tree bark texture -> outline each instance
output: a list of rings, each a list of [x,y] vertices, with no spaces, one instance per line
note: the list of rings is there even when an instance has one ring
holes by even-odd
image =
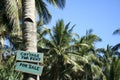
[[[24,47],[26,48],[23,48],[27,51],[33,52],[37,52],[37,41],[36,28],[35,13],[35,0],[23,0],[23,30],[22,28],[23,34],[23,41],[25,46]]]
[[[37,32],[36,28],[35,13],[36,9],[35,11],[35,0],[22,0],[23,12],[23,25],[22,29],[23,35],[23,40],[24,46],[23,47],[25,51],[33,52],[37,52],[37,39],[36,30]],[[24,76],[24,80],[36,80],[37,76],[25,73]]]

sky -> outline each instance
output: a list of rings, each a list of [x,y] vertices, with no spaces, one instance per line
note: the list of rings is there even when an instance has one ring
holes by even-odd
[[[114,46],[115,45],[120,42],[120,35],[115,35],[111,34],[117,29],[120,28],[120,0],[66,0],[66,5],[64,9],[57,9],[52,6],[53,5],[48,5],[48,8],[51,14],[52,14],[52,18],[51,22],[47,25],[45,25],[49,28],[52,28],[56,23],[57,20],[63,19],[66,25],[69,22],[71,22],[71,26],[75,24],[76,24],[73,31],[74,32],[80,35],[80,36],[84,36],[86,34],[86,30],[93,29],[93,33],[100,37],[102,40],[102,42],[99,42],[94,45],[98,48],[106,48],[107,44]]]

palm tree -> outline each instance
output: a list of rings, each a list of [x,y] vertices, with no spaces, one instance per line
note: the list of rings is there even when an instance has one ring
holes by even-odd
[[[15,0],[3,0],[5,1],[1,0],[0,1],[0,39],[1,49],[5,48],[4,47],[4,41],[6,36],[10,38],[13,36],[17,36],[18,37],[19,32],[20,28],[19,24],[18,13],[17,5]],[[0,56],[2,59],[2,55],[0,52]]]
[[[23,35],[23,41],[25,45],[25,50],[28,51],[33,52],[37,52],[37,35],[36,37],[37,30],[36,26],[35,13],[36,15],[35,11],[36,13],[35,9],[36,11],[35,5],[35,1],[33,0],[24,0],[23,2],[22,0],[23,8],[23,29],[22,27]],[[44,8],[45,5],[42,0],[37,0],[36,3],[37,1],[37,5],[40,9],[40,10],[37,11],[40,13],[40,18],[41,20],[42,18],[44,22],[45,20],[48,22],[47,20],[49,20],[47,19],[44,20],[43,18],[44,16],[44,15],[48,17],[46,14],[48,12],[48,10],[47,12],[45,7]],[[50,1],[52,0],[48,0],[46,1],[51,2],[55,4],[60,3],[65,1],[63,0],[58,0],[60,1],[57,0],[53,1],[55,0]],[[28,79],[33,80],[35,79],[31,77],[33,76],[26,78]],[[45,14],[43,13],[41,9],[45,11],[46,11]],[[61,6],[60,4],[60,6],[58,5],[60,8]]]
[[[101,40],[97,35],[93,34],[92,35],[92,30],[88,30],[90,31],[87,31],[85,36],[81,37],[81,38],[76,40],[75,42],[77,42],[74,44],[83,44],[87,46],[78,46],[75,48],[77,52],[77,55],[80,55],[78,56],[80,57],[77,56],[76,59],[79,63],[81,66],[82,64],[84,68],[83,69],[84,71],[82,77],[81,75],[81,80],[85,80],[83,79],[88,80],[90,80],[103,79],[104,77],[104,75],[101,68],[102,64],[101,60],[100,62],[97,56],[97,54],[94,43],[98,41],[102,41]],[[103,77],[101,77],[102,75]]]
[[[25,49],[24,50],[33,52],[37,52],[37,44],[36,31],[36,27],[35,12],[36,12],[35,9],[35,1],[33,0],[24,0],[23,3],[23,29],[22,27],[23,35],[23,41],[25,45]]]
[[[50,39],[47,39],[46,42],[46,48],[45,46],[43,47],[47,49],[48,52],[45,55],[45,62],[46,66],[45,66],[44,70],[43,74],[44,73],[41,78],[42,79],[59,80],[63,79],[64,80],[69,80],[67,79],[71,80],[73,78],[70,75],[74,72],[78,72],[76,71],[82,72],[82,67],[75,62],[74,59],[71,59],[71,55],[68,55],[72,53],[71,47],[72,48],[73,46],[77,46],[72,44],[71,45],[72,38],[72,34],[73,36],[72,32],[74,25],[70,30],[69,27],[70,23],[69,23],[65,25],[63,20],[60,20],[60,22],[59,20],[53,28],[53,30],[51,33],[49,29],[48,31],[50,35]]]
[[[14,36],[18,36],[18,34],[20,30],[19,20],[18,13],[18,9],[17,4],[15,0],[3,0],[5,1],[1,0],[0,3],[1,1],[0,6],[0,13],[1,11],[0,16],[0,29],[1,27],[0,34],[0,38],[2,41],[0,42],[4,42],[4,38],[8,35],[9,37]],[[4,43],[1,44],[4,45]]]
[[[119,66],[120,62],[120,52],[119,51],[120,47],[120,43],[118,43],[118,44],[112,47],[112,49],[113,53],[111,54],[112,56],[111,71],[110,73],[112,77],[111,76],[111,80],[114,79],[112,80],[117,80],[118,79],[119,80],[120,78],[120,73],[119,75],[120,71],[119,72],[120,68],[120,64]]]
[[[105,48],[101,48],[97,49],[98,53],[99,53],[99,57],[100,61],[104,62],[103,63],[103,67],[102,65],[103,70],[102,70],[105,75],[107,80],[110,80],[110,68],[112,60],[112,54],[111,56],[112,52],[112,48],[111,50],[112,47],[108,45],[107,46],[106,50]],[[101,55],[102,55],[102,56],[101,57]]]
[[[120,68],[119,63],[120,65],[120,52],[119,51],[120,47],[120,43],[116,44],[116,45],[112,47],[113,54],[112,54],[114,57],[112,61],[112,65],[111,69],[112,67],[111,72],[112,78],[111,76],[112,79],[110,80],[114,79],[112,80],[117,80],[118,79],[119,80],[120,78],[120,73],[119,75],[120,71],[119,73]],[[120,34],[120,28],[116,29],[113,33],[114,34]],[[117,58],[117,59],[116,60],[116,58]]]
[[[46,41],[46,46],[47,44],[46,48],[44,43],[44,48],[43,50],[42,46],[38,48],[39,51],[46,50],[45,59],[45,64],[48,66],[45,66],[44,71],[42,77],[43,80],[46,79],[51,79],[49,80],[58,79],[62,79],[66,80],[68,79],[72,80],[75,79],[75,80],[79,79],[84,80],[84,79],[88,80],[103,79],[105,80],[106,79],[102,71],[101,66],[103,65],[102,63],[97,56],[94,46],[94,42],[99,41],[100,41],[100,38],[97,36],[93,34],[92,35],[90,30],[89,35],[87,32],[87,36],[83,36],[79,41],[75,40],[75,44],[74,42],[71,42],[71,40],[74,41],[71,36],[72,36],[71,32],[73,28],[72,28],[68,30],[68,28],[69,24],[65,25],[64,24],[62,20],[58,22],[57,22],[53,29],[53,33],[52,34],[48,28],[45,32],[51,33],[50,34],[50,40],[48,40],[44,38],[44,41]]]
[[[7,38],[9,38],[13,45],[16,47],[18,44],[22,44],[18,42],[18,43],[16,46],[15,40],[16,42],[15,38],[19,39],[20,41],[21,39],[21,35],[23,35],[19,33],[21,33],[20,28],[19,20],[21,20],[22,15],[21,11],[22,13],[22,0],[1,0],[0,3],[1,1],[0,6],[0,28],[1,28],[0,32],[0,36],[2,44],[3,46],[4,39],[6,36],[7,34]],[[49,23],[51,19],[51,15],[48,10],[47,7],[46,3],[42,0],[36,0],[35,5],[36,3],[36,9],[39,15],[39,19],[40,18],[38,22],[38,25],[37,26]],[[62,8],[63,9],[65,5],[65,0],[45,0],[49,3],[52,4],[57,7],[60,8]],[[20,35],[20,39],[19,37],[18,35]],[[9,34],[10,33],[12,34]]]
[[[119,57],[119,52],[118,51],[119,45],[116,45],[112,47],[112,46],[107,45],[107,47],[105,50],[104,48],[98,49],[98,52],[104,56],[100,56],[99,60],[100,59],[102,62],[103,60],[103,67],[102,65],[103,71],[103,72],[105,75],[107,80],[119,80],[120,79],[119,75],[120,76],[118,73],[119,73],[120,66],[119,65],[119,60],[120,62]]]
[[[19,21],[18,16],[19,18],[18,13],[18,9],[22,8],[21,7],[19,8],[17,7],[22,5],[19,5],[21,4],[21,1],[23,2],[23,6],[22,6],[23,10],[23,20],[24,26],[22,27],[23,33],[23,41],[25,42],[25,46],[26,45],[24,50],[32,51],[33,52],[37,52],[37,45],[36,30],[35,15],[35,5],[36,3],[38,13],[40,14],[40,19],[42,23],[40,24],[44,24],[49,22],[50,21],[49,17],[50,19],[50,15],[47,10],[46,5],[42,0],[36,0],[36,2],[27,0],[6,0],[3,1],[1,0],[2,1],[0,2],[4,4],[1,4],[0,5],[4,5],[1,9],[3,10],[1,11],[6,13],[5,14],[5,18],[1,18],[3,19],[7,19],[6,20],[2,22],[6,22],[7,20],[7,24],[5,24],[9,26],[6,31],[8,31],[8,29],[18,31],[17,32],[19,31],[19,28],[15,27],[17,26],[19,27]],[[65,0],[48,0],[46,1],[60,8],[63,8],[64,6]],[[32,36],[31,35],[33,31],[33,40],[29,39],[32,38],[28,36]],[[14,31],[11,32],[14,32],[13,35],[17,35],[16,34]],[[32,11],[30,14],[29,10]],[[32,6],[30,5],[33,4]],[[32,27],[27,27],[30,26]],[[33,48],[30,47],[32,46]],[[5,10],[4,8],[5,6]],[[4,13],[1,13],[3,14],[4,14]]]

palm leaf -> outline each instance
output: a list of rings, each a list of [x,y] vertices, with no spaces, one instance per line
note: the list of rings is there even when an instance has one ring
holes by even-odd
[[[120,34],[120,28],[116,29],[113,33],[115,35],[116,34]]]
[[[48,10],[47,7],[47,6],[44,1],[43,3],[43,0],[36,0],[36,5],[37,11],[39,15],[39,20],[38,24],[39,26],[45,24],[49,23],[51,19],[51,15]]]
[[[63,56],[68,60],[67,62],[72,64],[73,65],[73,69],[76,73],[78,71],[76,70],[85,71],[81,68],[84,68],[81,66],[73,60],[68,57],[68,56],[64,54]]]
[[[120,43],[116,44],[115,46],[113,46],[112,50],[115,51],[119,49],[120,47]]]
[[[18,8],[17,5],[16,0],[4,0],[4,5],[5,9],[3,10],[6,12],[5,15],[4,21],[5,20],[4,22],[8,22],[5,24],[8,24],[9,27],[8,27],[11,32],[13,32],[13,35],[17,35],[17,32],[21,31],[20,30],[19,19],[18,14],[19,16],[18,12]]]
[[[53,4],[55,7],[63,9],[65,6],[65,4],[66,0],[45,0],[51,4]]]

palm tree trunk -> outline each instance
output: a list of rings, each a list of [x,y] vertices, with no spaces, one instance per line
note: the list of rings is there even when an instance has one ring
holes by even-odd
[[[24,50],[27,51],[33,52],[37,52],[37,40],[36,29],[35,14],[35,0],[22,0],[23,8],[23,26],[22,30],[23,32],[23,36]],[[33,75],[27,74],[25,74],[24,76],[24,80],[36,80],[36,77],[38,77]]]
[[[22,28],[23,32],[23,40],[25,45],[25,49],[26,51],[37,52],[37,44],[36,29],[35,14],[35,0],[23,0],[23,30]]]

